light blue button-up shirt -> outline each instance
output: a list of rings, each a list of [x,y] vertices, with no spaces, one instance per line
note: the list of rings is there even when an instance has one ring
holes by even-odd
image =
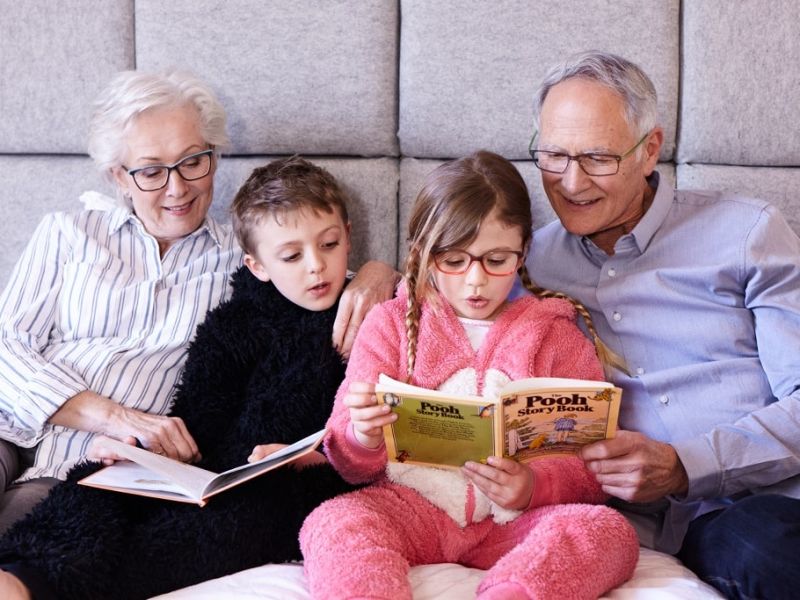
[[[618,239],[613,257],[608,255],[587,238],[570,234],[556,221],[535,232],[528,267],[537,285],[570,294],[589,308],[600,337],[624,358],[631,374],[615,373],[612,380],[624,390],[619,426],[673,444],[689,476],[689,489],[686,500],[672,499],[660,531],[654,532],[656,548],[676,552],[691,518],[720,506],[735,494],[775,490],[800,496],[800,241],[776,208],[760,200],[715,192],[677,191],[658,184],[658,172],[649,181],[657,190],[652,205],[631,233]]]

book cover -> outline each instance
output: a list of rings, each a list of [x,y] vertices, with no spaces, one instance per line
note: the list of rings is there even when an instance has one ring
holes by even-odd
[[[325,434],[324,428],[253,463],[247,463],[221,473],[216,473],[135,447],[116,440],[105,441],[119,455],[127,459],[104,468],[80,480],[79,484],[113,491],[182,502],[194,503],[204,507],[210,497],[295,460],[315,450],[321,442]]]
[[[377,401],[391,405],[399,419],[383,428],[389,461],[457,468],[469,461],[484,462],[489,455],[505,456],[521,462],[555,454],[576,452],[583,445],[614,436],[622,391],[608,382],[557,378],[530,378],[508,383],[496,398],[455,395],[406,384],[381,375],[376,390]]]

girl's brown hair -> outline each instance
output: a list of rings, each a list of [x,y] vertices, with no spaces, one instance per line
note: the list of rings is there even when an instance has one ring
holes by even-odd
[[[431,274],[434,254],[445,249],[463,248],[474,241],[483,222],[493,212],[502,223],[511,227],[519,227],[523,242],[522,252],[527,253],[531,241],[532,217],[529,195],[524,181],[514,166],[507,160],[492,152],[481,150],[467,157],[446,162],[435,169],[427,176],[417,197],[409,220],[408,231],[409,252],[405,262],[404,274],[408,290],[408,299],[405,322],[408,342],[407,353],[408,381],[412,378],[416,355],[421,302],[426,299],[436,310],[438,301]],[[571,302],[585,322],[596,348],[598,356],[604,365],[624,368],[624,362],[602,342],[596,332],[588,310],[581,304],[564,294],[540,288],[532,283],[523,259],[517,271],[522,283],[530,292],[542,298],[560,298]]]

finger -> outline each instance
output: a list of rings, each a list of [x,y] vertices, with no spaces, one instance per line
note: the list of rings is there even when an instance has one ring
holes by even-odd
[[[348,358],[359,329],[367,312],[367,308],[373,304],[365,301],[362,296],[358,296],[355,301],[354,306],[347,325],[345,329],[341,347],[340,350],[343,356]]]
[[[354,294],[351,289],[345,289],[340,298],[332,333],[332,339],[334,347],[340,351],[342,350],[346,333],[353,309],[353,298]]]
[[[377,395],[370,393],[347,393],[343,399],[343,404],[350,409],[357,409],[378,406]],[[389,405],[380,405],[384,407]]]

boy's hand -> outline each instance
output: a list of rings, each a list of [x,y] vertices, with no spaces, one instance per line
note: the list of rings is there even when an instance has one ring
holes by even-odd
[[[503,508],[511,510],[523,510],[527,508],[530,502],[534,485],[534,479],[532,471],[526,466],[510,459],[491,456],[487,458],[488,465],[468,461],[462,468],[462,473],[470,480],[493,502]]]
[[[397,419],[397,415],[391,412],[391,407],[384,404],[378,404],[377,398],[374,393],[374,384],[359,382],[353,382],[343,400],[344,405],[349,408],[350,418],[353,425],[355,437],[363,446],[370,448],[378,448],[383,441],[382,426],[391,423]]]
[[[287,446],[286,444],[273,443],[271,444],[263,444],[255,446],[251,454],[247,459],[248,463],[256,462]],[[326,457],[321,453],[317,451],[313,451],[291,462],[291,465],[297,467],[304,467],[319,464],[323,464],[328,462]]]

